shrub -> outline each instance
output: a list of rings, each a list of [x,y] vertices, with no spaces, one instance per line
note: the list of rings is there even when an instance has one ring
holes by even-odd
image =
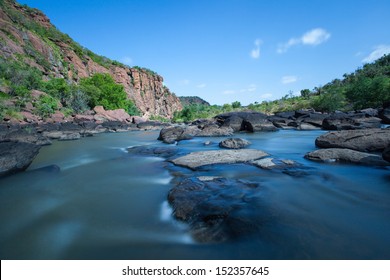
[[[35,113],[41,116],[42,117],[47,117],[51,115],[57,110],[58,110],[58,100],[54,98],[49,95],[41,95],[37,102],[34,103],[35,109],[36,107]]]
[[[123,108],[130,114],[136,114],[138,110],[132,101],[128,99],[127,95],[122,85],[117,84],[109,74],[96,73],[91,77],[82,79],[80,83],[81,89],[83,91],[88,95],[89,99],[89,105],[92,107],[99,105],[103,106],[106,109],[110,110]]]

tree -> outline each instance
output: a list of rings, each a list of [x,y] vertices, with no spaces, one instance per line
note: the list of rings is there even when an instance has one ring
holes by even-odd
[[[231,104],[233,109],[236,109],[241,107],[241,103],[238,101],[236,101]]]

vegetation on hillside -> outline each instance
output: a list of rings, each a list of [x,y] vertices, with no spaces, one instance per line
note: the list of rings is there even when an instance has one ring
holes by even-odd
[[[122,85],[116,84],[112,77],[108,74],[96,74],[88,78],[82,79],[79,85],[61,78],[55,78],[44,81],[42,73],[37,69],[16,61],[9,61],[0,58],[0,117],[5,117],[3,115],[14,116],[30,103],[35,107],[35,113],[43,117],[48,117],[56,111],[60,110],[66,115],[77,113],[81,113],[98,105],[102,105],[106,109],[116,109],[123,108],[131,115],[136,115],[140,114],[133,102],[127,98],[127,95]],[[30,90],[39,90],[47,93],[34,99]],[[11,105],[5,106],[6,103]]]

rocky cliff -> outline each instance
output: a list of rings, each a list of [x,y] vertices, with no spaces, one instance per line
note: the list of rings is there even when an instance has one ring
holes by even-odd
[[[0,53],[1,57],[18,61],[37,68],[48,78],[54,77],[67,79],[76,83],[82,78],[90,76],[96,73],[109,73],[116,82],[123,85],[129,98],[132,99],[145,117],[158,116],[170,118],[176,110],[181,110],[182,106],[178,98],[163,85],[163,77],[147,69],[138,67],[132,68],[94,53],[75,42],[67,35],[59,31],[41,11],[17,3],[13,0],[0,0]]]

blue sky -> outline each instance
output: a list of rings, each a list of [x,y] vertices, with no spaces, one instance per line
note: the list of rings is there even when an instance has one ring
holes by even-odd
[[[68,34],[82,45],[97,53],[133,66],[137,65],[152,69],[164,77],[164,83],[179,96],[198,95],[213,104],[221,104],[239,101],[244,105],[257,101],[277,99],[291,92],[298,94],[301,89],[319,86],[354,70],[390,51],[390,0],[366,1],[346,1],[271,1],[249,0],[119,0],[115,1],[93,0],[20,0],[19,2],[42,10],[60,30]]]

